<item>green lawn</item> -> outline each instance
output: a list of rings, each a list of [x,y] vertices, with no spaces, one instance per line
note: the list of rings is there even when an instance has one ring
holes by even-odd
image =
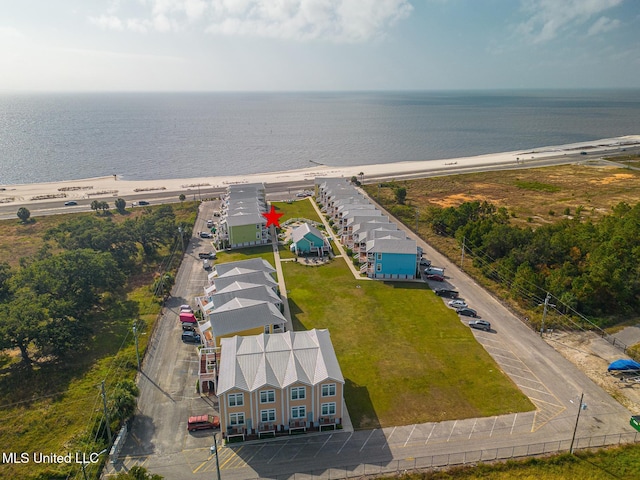
[[[356,281],[342,260],[336,260],[326,266],[310,267],[291,262],[283,263],[294,329],[328,328],[345,380],[345,398],[354,427],[367,428],[486,416],[531,410],[533,406],[476,341],[468,327],[424,284],[409,282]]]
[[[298,200],[290,203],[286,202],[272,202],[272,204],[279,213],[283,213],[283,215],[280,219],[280,224],[291,218],[303,218],[319,222],[321,222],[321,220],[318,216],[312,204],[315,201],[309,197],[304,199]]]

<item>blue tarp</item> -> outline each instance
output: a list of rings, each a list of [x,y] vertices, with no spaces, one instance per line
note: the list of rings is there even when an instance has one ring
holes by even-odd
[[[623,359],[619,359],[611,363],[608,368],[608,371],[623,371],[636,370],[640,370],[640,363],[636,362],[637,361]]]

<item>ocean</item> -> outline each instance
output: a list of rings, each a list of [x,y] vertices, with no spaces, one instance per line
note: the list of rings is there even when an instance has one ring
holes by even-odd
[[[137,180],[259,173],[310,167],[319,164],[339,166],[453,158],[579,142],[640,133],[640,90],[505,91],[290,93],[158,93],[32,94],[0,95],[0,185],[59,181],[117,174],[124,179]]]

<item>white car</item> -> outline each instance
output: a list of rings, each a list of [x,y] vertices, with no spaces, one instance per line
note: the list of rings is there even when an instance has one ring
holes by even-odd
[[[468,306],[463,300],[455,299],[448,302],[448,304],[449,306],[457,309],[462,308],[464,308]]]

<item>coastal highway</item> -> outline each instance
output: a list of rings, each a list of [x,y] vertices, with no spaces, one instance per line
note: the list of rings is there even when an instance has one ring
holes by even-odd
[[[582,162],[605,162],[603,156],[623,153],[619,148],[607,150],[584,154],[579,151],[541,158],[526,158],[526,152],[517,163],[487,163],[474,166],[464,167],[457,165],[454,158],[451,163],[440,169],[418,170],[400,175],[392,174],[375,176],[367,173],[366,166],[363,168],[365,185],[387,180],[404,180],[497,170],[532,168]],[[0,204],[0,219],[7,219],[16,218],[17,209],[24,206],[30,210],[32,217],[39,216],[83,212],[90,211],[90,204],[95,198],[77,200],[78,206],[64,206],[65,199],[34,201],[22,203],[15,202]],[[196,191],[192,190],[184,191],[158,191],[141,193],[124,197],[128,205],[141,200],[149,201],[151,205],[179,202],[179,194],[184,193],[188,200],[204,200],[218,197],[226,191],[224,187],[203,187]],[[295,199],[295,195],[302,190],[312,188],[314,180],[310,179],[301,181],[286,181],[266,184],[266,192],[271,200],[284,200]],[[640,146],[628,146],[624,151],[624,155],[636,155],[640,153]],[[101,197],[97,199],[108,202],[113,209],[113,202],[119,197]]]

